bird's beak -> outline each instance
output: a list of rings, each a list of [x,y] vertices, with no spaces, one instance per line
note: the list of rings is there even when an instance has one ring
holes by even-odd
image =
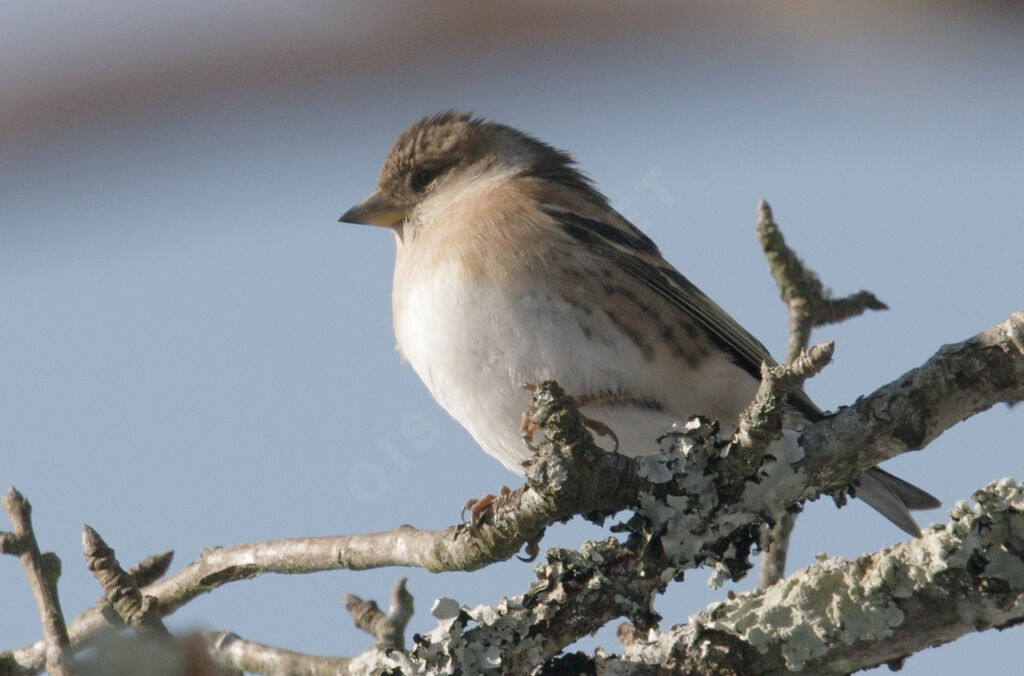
[[[405,218],[407,211],[405,207],[396,203],[393,199],[378,190],[376,190],[365,199],[351,208],[340,217],[339,222],[372,225],[386,227],[393,227]]]

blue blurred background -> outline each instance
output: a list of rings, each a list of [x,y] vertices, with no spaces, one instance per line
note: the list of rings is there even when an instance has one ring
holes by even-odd
[[[780,355],[786,344],[786,315],[753,236],[757,199],[768,198],[788,240],[838,295],[868,287],[892,308],[817,331],[815,340],[836,339],[836,361],[808,387],[823,408],[846,404],[919,364],[943,344],[968,338],[1024,306],[1024,233],[1018,209],[1024,184],[1024,8],[1020,4],[711,2],[622,4],[608,2],[422,3],[106,2],[4,3],[0,13],[0,486],[14,485],[31,500],[40,543],[65,561],[59,590],[69,617],[93,603],[101,592],[81,562],[79,524],[97,527],[127,566],[157,550],[175,549],[177,570],[206,547],[285,537],[452,525],[464,500],[517,481],[450,420],[395,352],[390,323],[391,235],[335,222],[341,213],[372,189],[383,157],[397,133],[422,115],[453,106],[495,118],[571,151],[617,207],[658,242],[667,258]],[[533,577],[531,566],[514,560],[472,574],[387,570],[263,578],[219,589],[169,618],[173,630],[222,629],[293,650],[351,656],[371,642],[353,627],[341,601],[345,591],[385,602],[393,581],[406,574],[418,608],[409,633],[430,631],[432,599],[446,595],[470,606],[523,592]],[[953,429],[925,450],[886,465],[952,504],[993,479],[1019,474],[1024,411],[999,406]],[[853,557],[903,539],[901,532],[857,502],[841,510],[821,500],[798,521],[790,569],[811,564],[817,552]],[[966,673],[986,654],[986,669],[1010,673],[1020,662],[1013,636],[988,632],[909,659],[904,674]],[[41,636],[34,604],[16,559],[0,558],[0,649],[25,645]],[[657,603],[667,627],[727,593],[706,589],[707,571],[696,571]],[[550,529],[542,545],[577,546],[608,531],[577,522]],[[613,626],[578,645],[617,650]],[[946,520],[938,509],[921,522]]]

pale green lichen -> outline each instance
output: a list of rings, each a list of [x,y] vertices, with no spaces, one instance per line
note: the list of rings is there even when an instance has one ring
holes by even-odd
[[[772,646],[780,649],[789,669],[800,671],[809,660],[825,654],[833,644],[851,642],[850,637],[869,639],[887,636],[903,619],[902,612],[885,599],[884,594],[869,591],[859,584],[858,568],[840,559],[834,559],[804,570],[771,587],[764,594],[750,593],[742,595],[734,601],[708,607],[708,614],[715,619],[704,624],[709,628],[726,631],[739,636],[753,647],[766,654]]]
[[[835,647],[889,638],[906,620],[900,601],[930,589],[946,570],[957,569],[973,576],[1003,580],[1014,590],[1024,589],[1024,493],[1016,482],[1006,478],[975,494],[976,507],[958,501],[947,525],[929,528],[920,539],[851,561],[835,557],[798,572],[761,593],[745,593],[730,601],[713,604],[689,625],[690,636],[699,636],[706,628],[735,635],[760,652],[778,654],[789,670],[804,670]],[[548,622],[569,599],[567,585],[585,579],[584,592],[602,594],[617,588],[598,568],[608,543],[587,541],[579,551],[551,550],[545,564],[536,567],[538,577],[525,595],[503,600],[496,606],[460,607],[448,598],[436,604],[439,627],[421,639],[409,655],[420,673],[485,673],[539,662],[542,651],[534,636],[538,624]],[[669,558],[669,576],[700,563],[714,563],[716,579],[723,580],[734,573],[724,561],[742,554],[734,544],[718,555],[705,548],[722,534],[758,521],[767,509],[773,514],[803,485],[783,461],[765,463],[760,482],[750,482],[739,505],[718,505],[713,473],[704,470],[715,446],[683,434],[674,437],[667,446],[676,449],[642,465],[646,477],[661,476],[661,467],[683,477],[684,493],[659,499],[652,495],[640,496],[642,509]],[[652,631],[646,640],[636,640],[623,659],[637,659],[649,649],[652,656],[673,635]],[[611,596],[617,607],[639,613],[650,609],[617,590]],[[515,662],[508,665],[503,647],[517,645]],[[1024,593],[1005,612],[1022,612]],[[697,640],[686,649],[701,650]]]
[[[945,571],[956,569],[973,576],[1002,580],[1019,593],[1009,608],[1003,607],[1004,618],[1019,617],[1024,610],[1024,492],[1013,480],[1002,480],[975,494],[976,507],[960,502],[953,507],[949,524],[929,528],[920,539],[850,561],[835,557],[798,572],[761,593],[745,593],[730,601],[714,604],[684,628],[690,637],[686,651],[706,648],[698,638],[707,629],[733,634],[763,654],[776,653],[790,670],[814,670],[814,663],[836,647],[888,638],[907,621],[900,600],[931,590]],[[532,600],[528,608],[521,596],[502,600],[496,607],[453,608],[450,599],[437,604],[440,626],[421,640],[411,653],[415,673],[486,673],[539,662],[542,649],[529,637],[539,622],[547,622],[568,599],[564,581],[587,576],[586,591],[600,593],[611,584],[595,565],[608,543],[586,541],[580,551],[552,550],[527,594]],[[684,636],[674,630],[664,633],[653,631],[627,648],[622,661],[640,660],[648,663]],[[654,512],[696,529],[703,500],[678,496],[651,506]],[[616,606],[644,611],[635,600],[617,592],[613,596]],[[503,648],[516,642],[517,656],[515,664],[505,664]],[[740,510],[724,519],[753,518]],[[689,478],[694,485],[705,477],[694,471]],[[728,575],[728,567],[717,563],[718,575]],[[858,668],[833,662],[829,669]],[[689,555],[705,556],[695,545]],[[712,529],[704,522],[706,542]],[[681,540],[674,545],[681,550],[687,544]],[[736,556],[736,551],[726,551],[723,556]],[[717,519],[721,510],[711,505]],[[479,625],[469,632],[468,623]]]
[[[975,494],[977,506],[973,509],[961,500],[950,513],[952,521],[946,526],[932,528],[919,539],[852,562],[837,557],[798,572],[762,593],[745,593],[734,600],[710,605],[700,621],[705,627],[735,634],[763,653],[778,648],[790,670],[802,670],[809,661],[826,654],[832,646],[886,638],[905,621],[897,599],[911,597],[934,583],[940,574],[951,569],[966,569],[970,562],[985,561],[980,577],[1001,579],[1017,590],[1024,589],[1024,493],[1016,482],[1006,478]],[[1024,604],[1024,595],[1015,601],[1018,608]]]
[[[642,477],[652,484],[661,484],[670,481],[673,477],[672,469],[669,466],[669,458],[662,454],[642,456],[636,458],[638,476]]]
[[[749,568],[746,550],[731,546],[723,553],[716,553],[709,546],[735,533],[751,542],[745,530],[759,523],[774,523],[783,516],[787,507],[798,500],[805,486],[805,476],[793,470],[791,462],[802,455],[793,432],[771,449],[775,456],[766,457],[754,480],[745,482],[741,498],[722,505],[719,500],[719,477],[713,466],[719,459],[723,443],[719,439],[717,425],[701,418],[694,418],[681,425],[673,425],[661,439],[662,454],[641,459],[638,472],[663,484],[666,476],[673,476],[679,494],[663,496],[645,493],[638,497],[639,511],[649,521],[651,533],[657,534],[670,565],[682,570],[703,564],[716,566],[708,584],[717,587]]]

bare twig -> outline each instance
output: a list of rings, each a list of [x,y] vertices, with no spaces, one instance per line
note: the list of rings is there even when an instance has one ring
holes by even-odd
[[[374,637],[374,646],[383,650],[389,649],[404,650],[404,631],[413,614],[413,598],[406,588],[406,578],[401,578],[392,588],[388,613],[382,612],[373,600],[365,601],[352,594],[345,594],[345,604],[357,627],[368,633]]]
[[[248,640],[229,632],[208,633],[202,636],[207,652],[219,665],[241,671],[263,674],[300,674],[304,676],[344,676],[350,674],[391,673],[412,673],[411,670],[388,672],[387,666],[397,666],[389,656],[393,654],[400,664],[408,664],[408,660],[402,660],[402,653],[398,651],[387,652],[373,648],[357,658],[324,657],[305,654],[274,647]]]
[[[756,588],[763,591],[785,577],[785,568],[791,534],[794,527],[797,514],[793,512],[788,512],[782,516],[772,528],[769,539],[770,543],[763,552],[760,564],[757,584]]]
[[[884,310],[889,308],[869,291],[861,291],[842,299],[832,299],[815,273],[807,267],[787,245],[773,217],[771,208],[765,200],[759,202],[757,234],[772,274],[778,285],[781,297],[789,311],[789,339],[786,362],[794,360],[799,353],[809,345],[811,329],[816,326],[837,322],[861,314],[866,310]]]
[[[133,577],[123,570],[115,557],[114,552],[96,531],[87,525],[82,526],[82,546],[88,568],[100,583],[106,598],[122,620],[127,624],[141,633],[159,636],[170,636],[159,615],[157,599],[152,596],[143,596]]]
[[[14,533],[5,531],[0,531],[0,554],[6,554],[18,556],[23,552],[24,543],[22,539],[17,537]]]
[[[165,575],[173,559],[173,551],[166,551],[160,553],[147,556],[127,571],[134,584],[140,588],[151,584]]]
[[[45,667],[53,676],[63,676],[71,674],[70,640],[60,604],[57,589],[57,582],[60,572],[60,562],[54,554],[42,555],[31,524],[31,505],[13,486],[2,499],[2,504],[13,525],[13,537],[5,537],[7,553],[16,553],[28,578],[42,622]]]

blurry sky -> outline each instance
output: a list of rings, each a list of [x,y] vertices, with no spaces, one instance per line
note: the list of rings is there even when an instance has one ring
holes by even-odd
[[[835,361],[808,389],[825,409],[847,403],[918,365],[941,345],[971,336],[1024,307],[1024,232],[1019,213],[1024,177],[1024,8],[1018,3],[709,3],[416,3],[106,2],[4,3],[0,17],[0,486],[14,485],[30,499],[40,543],[65,561],[59,590],[69,617],[93,603],[101,591],[81,563],[79,524],[97,528],[127,566],[157,550],[175,549],[177,569],[196,558],[201,547],[284,537],[452,525],[465,499],[518,482],[446,416],[395,352],[390,323],[391,235],[335,222],[341,213],[371,190],[384,155],[397,133],[421,116],[451,106],[498,119],[572,152],[614,204],[658,242],[667,258],[781,355],[787,318],[753,236],[757,199],[768,198],[788,240],[838,295],[869,287],[892,308],[814,334],[837,341]],[[532,566],[512,560],[475,573],[432,575],[417,570],[345,571],[232,584],[186,606],[169,620],[173,629],[221,629],[294,650],[349,656],[370,645],[343,611],[343,591],[385,602],[392,582],[406,574],[418,608],[409,633],[432,629],[431,600],[446,595],[472,606],[526,590]],[[1024,410],[999,406],[886,466],[935,493],[949,507],[989,481],[1020,473]],[[899,541],[904,535],[858,502],[840,511],[821,500],[798,521],[790,568],[809,565],[817,552],[851,557]],[[1019,665],[1018,638],[989,632],[910,658],[903,674],[964,673],[983,650],[993,673]],[[24,645],[41,636],[34,604],[16,559],[0,560],[0,649]],[[705,589],[706,571],[695,571],[657,604],[667,627],[726,594]],[[608,531],[577,523],[550,529],[542,545],[577,545]],[[612,629],[579,644],[618,649]],[[946,520],[943,509],[921,521]]]

